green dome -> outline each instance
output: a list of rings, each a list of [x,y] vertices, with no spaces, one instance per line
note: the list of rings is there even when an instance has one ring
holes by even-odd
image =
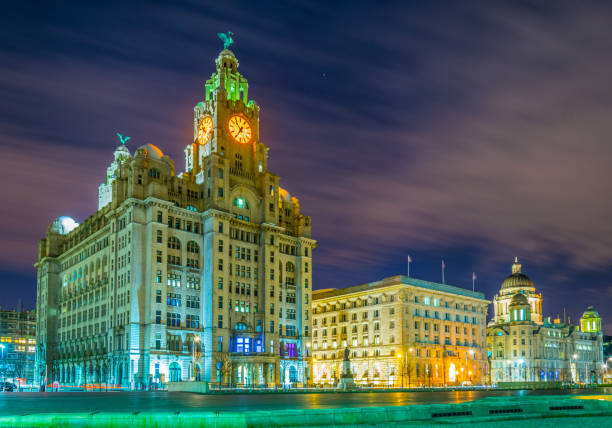
[[[582,318],[587,319],[596,318],[600,318],[600,316],[598,312],[592,307],[594,306],[588,306],[587,310],[583,313]]]
[[[512,266],[512,274],[505,279],[502,284],[501,287],[502,290],[512,288],[534,288],[533,281],[526,275],[521,273],[521,264],[518,263],[518,258],[516,258]]]

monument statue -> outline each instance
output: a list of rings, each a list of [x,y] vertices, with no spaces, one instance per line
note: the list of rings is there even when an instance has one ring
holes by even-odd
[[[223,41],[224,45],[224,49],[228,49],[230,45],[234,43],[233,39],[232,38],[233,33],[229,30],[226,35],[226,33],[217,33],[218,37]]]
[[[125,145],[127,142],[127,141],[131,139],[131,137],[122,135],[123,134],[117,133],[116,134],[119,138],[121,142],[121,144]]]
[[[343,369],[338,386],[339,389],[345,389],[343,390],[351,389],[355,389],[356,386],[350,364],[350,357],[349,359],[350,353],[348,347],[345,347],[344,353],[343,364]]]

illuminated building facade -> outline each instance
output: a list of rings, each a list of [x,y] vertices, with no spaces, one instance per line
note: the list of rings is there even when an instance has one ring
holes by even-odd
[[[487,370],[486,349],[486,318],[489,301],[485,300],[484,294],[449,285],[430,282],[403,276],[394,276],[375,282],[342,289],[317,290],[313,295],[313,382],[318,385],[336,385],[341,374],[344,348],[349,348],[351,369],[357,385],[388,386],[430,386],[472,384],[481,384],[485,382]]]
[[[231,50],[223,50],[216,60],[216,70],[206,83],[204,99],[194,107],[194,142],[186,146],[186,171],[176,174],[174,162],[152,143],[140,147],[132,154],[123,143],[115,152],[104,183],[99,188],[98,211],[80,225],[68,218],[59,218],[49,227],[46,238],[40,241],[38,263],[38,320],[37,375],[68,384],[105,383],[137,387],[196,378],[218,384],[271,385],[304,383],[308,372],[307,344],[310,340],[310,320],[312,253],[316,242],[310,238],[310,217],[301,214],[299,201],[279,186],[279,177],[268,170],[268,149],[259,138],[259,106],[247,97],[248,81],[237,71],[238,62]]]
[[[30,385],[34,382],[34,376],[36,324],[36,316],[34,310],[27,311],[5,310],[0,309],[0,381],[7,380],[19,386],[27,384]]]
[[[487,340],[488,354],[491,361],[491,381],[494,385],[510,382],[569,382],[592,383],[601,381],[603,368],[601,321],[596,311],[591,307],[581,317],[581,327],[562,322],[558,319],[551,322],[550,318],[543,319],[541,308],[542,300],[541,294],[536,294],[534,285],[530,278],[521,272],[521,265],[515,257],[511,275],[503,281],[499,294],[494,299],[494,316],[487,328]]]

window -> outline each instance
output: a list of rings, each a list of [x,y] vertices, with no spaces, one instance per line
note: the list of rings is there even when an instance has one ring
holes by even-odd
[[[218,171],[218,177],[219,179],[223,179],[224,177],[224,172],[222,168],[219,168]]]
[[[161,311],[159,310],[157,311],[156,312],[156,324],[161,324]],[[160,298],[161,300],[161,295]]]
[[[221,309],[223,308],[223,296],[218,296],[218,308]]]
[[[163,218],[162,213],[161,211],[157,211],[157,221],[158,223],[162,223],[163,222]]]
[[[224,188],[220,187],[218,189],[217,195],[218,193],[218,197],[223,197],[223,189]]]
[[[157,230],[157,243],[162,243],[163,241],[162,231],[161,230]]]

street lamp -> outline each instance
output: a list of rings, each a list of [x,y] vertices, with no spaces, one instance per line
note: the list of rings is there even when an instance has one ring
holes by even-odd
[[[195,355],[196,343],[200,344],[198,343],[200,342],[200,338],[198,335],[194,335],[193,337],[192,350],[193,371],[193,380],[196,381],[196,374],[195,376],[197,365]]]
[[[5,368],[4,359],[4,352],[5,346],[4,344],[0,344],[0,348],[2,349],[2,356],[3,368]],[[5,370],[3,370],[3,381],[5,381]]]
[[[308,367],[304,367],[304,357],[302,354],[302,364],[304,371],[305,381],[304,383],[306,387],[308,387],[310,378],[309,374],[311,367],[310,363],[309,365],[307,360],[306,359],[306,364],[308,364]],[[307,341],[306,346],[306,358],[309,358],[310,354],[310,349],[311,343]]]
[[[467,360],[468,354],[469,353],[473,358],[474,352],[475,351],[471,349],[466,352],[465,355],[465,369],[468,370]],[[471,377],[471,372],[469,372],[469,373]]]
[[[397,357],[400,361],[400,370],[402,374],[402,378],[401,385],[402,389],[404,386],[404,371],[402,370],[401,359],[401,354],[399,353],[398,352]]]

